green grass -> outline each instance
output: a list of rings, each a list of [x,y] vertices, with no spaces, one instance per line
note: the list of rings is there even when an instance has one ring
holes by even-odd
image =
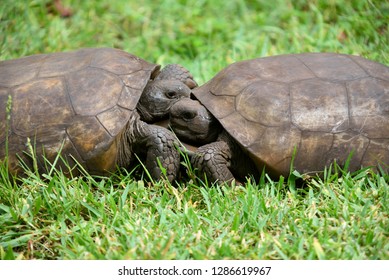
[[[159,4],[152,0],[138,1],[62,1],[66,5],[73,9],[74,15],[67,19],[60,18],[57,14],[48,13],[46,6],[49,1],[37,0],[33,1],[3,0],[0,10],[0,59],[14,58],[35,53],[61,51],[89,47],[108,46],[120,48],[135,54],[147,60],[163,64],[172,63],[182,63],[191,70],[200,83],[206,81],[222,68],[233,61],[257,57],[287,53],[324,51],[356,54],[388,64],[389,60],[389,33],[388,29],[389,13],[389,4],[384,0],[367,1],[353,0],[320,0],[304,1],[300,0],[248,1],[239,0],[225,1],[220,0],[210,1],[188,1],[166,0]]]
[[[23,179],[19,185],[2,182],[0,190],[1,203],[0,208],[0,258],[43,259],[239,259],[388,259],[389,246],[388,239],[388,178],[364,171],[351,175],[347,173],[343,176],[329,173],[324,180],[310,179],[304,188],[292,189],[281,180],[277,182],[265,177],[259,185],[249,181],[243,186],[222,186],[206,187],[188,182],[177,187],[163,181],[150,185],[124,174],[107,178],[98,179],[90,177],[69,179],[60,174],[54,174],[43,179],[33,176]]]
[[[171,185],[163,180],[153,184],[125,172],[104,179],[88,176],[68,179],[58,172],[38,176],[32,171],[28,177],[17,180],[8,175],[3,162],[0,166],[0,259],[259,259],[389,259],[388,186],[388,175],[362,170],[353,174],[346,172],[327,172],[323,179],[313,178],[306,179],[304,188],[295,188],[294,179],[273,181],[265,175],[258,184],[249,180],[242,186],[209,186],[194,179]],[[85,47],[111,46],[123,49],[150,61],[162,64],[181,63],[190,69],[200,84],[208,80],[223,67],[234,61],[277,54],[316,51],[339,52],[360,55],[389,65],[389,5],[387,1],[332,0],[294,1],[245,1],[241,0],[221,1],[150,1],[62,1],[73,9],[74,15],[66,20],[47,10],[47,1],[17,1],[5,0],[0,7],[0,60],[43,52],[63,51]]]

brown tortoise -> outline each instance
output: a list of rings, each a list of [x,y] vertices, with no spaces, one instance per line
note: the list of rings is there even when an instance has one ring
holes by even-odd
[[[18,59],[0,62],[0,161],[8,155],[9,170],[14,173],[20,172],[19,158],[31,167],[31,157],[25,153],[29,153],[28,142],[36,149],[39,172],[45,172],[48,165],[44,157],[50,162],[54,162],[60,150],[63,159],[56,165],[65,171],[77,174],[77,169],[71,171],[64,167],[65,161],[72,168],[76,165],[76,161],[92,174],[104,174],[114,171],[118,167],[127,167],[134,159],[134,153],[145,157],[145,164],[154,178],[159,178],[161,174],[156,157],[167,171],[168,179],[173,180],[179,167],[179,155],[174,145],[174,135],[166,129],[145,123],[166,117],[171,106],[179,99],[189,97],[191,90],[196,84],[188,71],[179,65],[169,65],[159,72],[160,66],[143,60],[131,54],[117,49],[105,48],[98,48],[59,53],[35,55]],[[10,120],[6,121],[7,116],[6,107],[11,104]]]
[[[294,168],[303,173],[317,173],[336,160],[339,164],[343,164],[352,151],[350,170],[356,170],[364,166],[380,166],[387,171],[389,162],[389,67],[357,56],[327,53],[306,53],[308,54],[285,55],[249,60],[235,63],[227,67],[208,82],[193,91],[194,96],[200,101],[188,100],[178,102],[171,108],[171,125],[179,138],[201,144],[211,143],[199,148],[193,160],[194,166],[205,172],[210,180],[228,181],[236,177],[243,178],[249,174],[258,175],[263,169],[275,176],[289,176],[291,161],[294,155]],[[221,123],[215,121],[212,115]]]

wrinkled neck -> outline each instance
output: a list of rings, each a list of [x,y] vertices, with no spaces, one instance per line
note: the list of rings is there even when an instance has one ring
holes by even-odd
[[[145,133],[144,130],[145,123],[141,121],[138,113],[134,112],[130,117],[128,122],[122,132],[120,138],[118,147],[118,154],[117,165],[120,167],[127,167],[133,159],[133,150],[136,143],[141,136]]]
[[[144,122],[151,123],[155,121],[155,120],[154,116],[149,113],[148,109],[143,106],[139,101],[136,108],[139,114],[141,120],[146,121]]]

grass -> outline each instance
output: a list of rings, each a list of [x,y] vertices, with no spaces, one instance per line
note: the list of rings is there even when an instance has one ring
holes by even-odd
[[[190,182],[174,187],[164,180],[149,186],[143,181],[134,180],[131,175],[122,174],[108,178],[97,178],[89,177],[68,179],[58,172],[43,179],[32,175],[17,185],[8,183],[0,188],[1,258],[42,259],[338,259],[388,259],[388,178],[365,170],[353,175],[346,173],[343,177],[329,172],[325,180],[311,178],[303,189],[290,189],[283,180],[275,181],[265,177],[259,185],[249,181],[243,186],[222,186],[206,187]]]
[[[293,179],[272,180],[264,174],[258,183],[248,180],[243,186],[210,186],[194,178],[172,185],[163,180],[151,183],[133,176],[134,172],[122,172],[112,176],[100,178],[89,176],[67,178],[57,171],[39,176],[33,171],[25,178],[16,179],[7,174],[4,161],[0,166],[0,259],[389,259],[388,186],[388,175],[365,170],[351,174],[345,170],[328,170],[323,179],[307,178],[303,188],[296,187]],[[360,55],[389,65],[389,5],[387,1],[359,1],[355,0],[271,1],[166,1],[159,3],[150,0],[140,1],[62,1],[73,10],[73,16],[65,19],[47,9],[48,1],[6,1],[0,7],[0,60],[43,52],[63,51],[85,47],[111,46],[123,49],[150,61],[162,64],[181,63],[190,69],[200,84],[208,80],[222,68],[233,61],[277,54],[313,51],[341,52]]]
[[[356,54],[388,64],[389,60],[389,36],[388,32],[389,4],[384,0],[371,1],[349,0],[318,0],[308,1],[296,0],[252,1],[234,0],[226,2],[221,0],[211,1],[202,0],[196,1],[166,0],[159,4],[152,0],[138,1],[61,1],[73,9],[74,16],[64,19],[53,13],[49,13],[47,7],[48,0],[23,1],[17,0],[4,0],[0,8],[0,59],[8,59],[43,52],[61,51],[89,47],[108,46],[120,48],[135,54],[147,60],[163,64],[172,63],[181,63],[191,70],[200,83],[207,81],[223,67],[234,61],[262,56],[291,53],[326,51]]]

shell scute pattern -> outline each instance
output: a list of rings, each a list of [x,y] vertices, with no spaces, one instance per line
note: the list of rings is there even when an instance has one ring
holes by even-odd
[[[389,147],[386,143],[389,139],[389,67],[357,56],[328,53],[311,53],[309,54],[283,55],[238,62],[232,64],[221,71],[210,81],[196,90],[194,94],[205,107],[216,117],[231,136],[245,149],[259,166],[264,163],[277,173],[288,174],[293,151],[297,149],[296,162],[306,162],[301,164],[302,172],[308,166],[321,170],[335,159],[344,163],[349,153],[354,152],[353,167],[380,162],[389,163]]]

